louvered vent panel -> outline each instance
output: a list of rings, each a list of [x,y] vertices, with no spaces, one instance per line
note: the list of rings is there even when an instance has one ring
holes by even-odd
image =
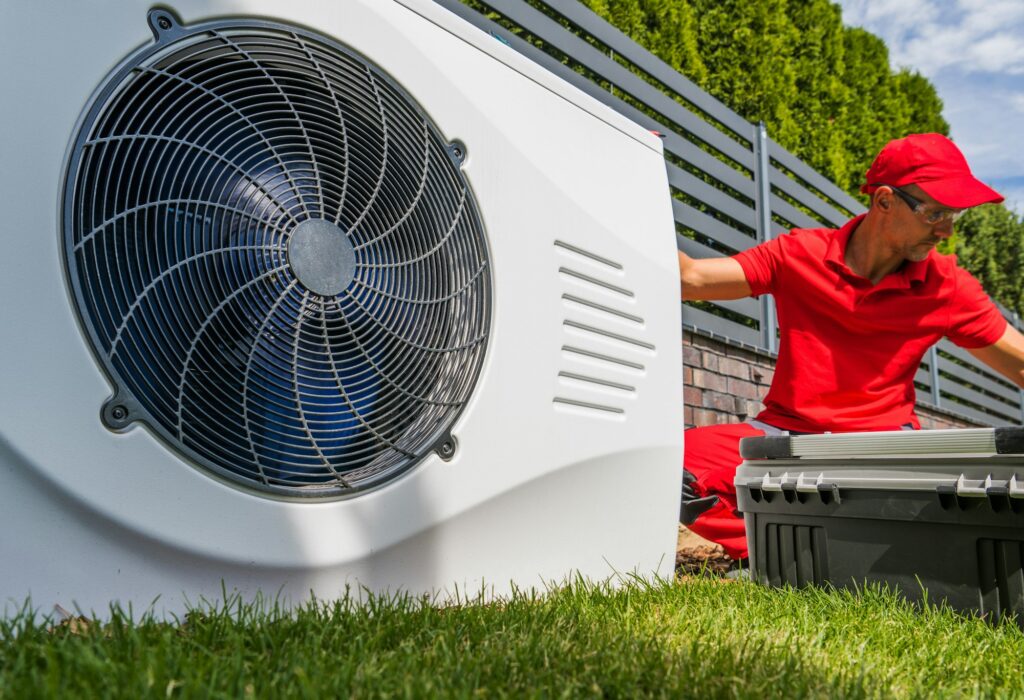
[[[562,292],[563,324],[562,362],[558,377],[558,391],[554,399],[555,406],[570,406],[596,416],[625,417],[629,403],[635,399],[646,373],[646,366],[656,347],[645,339],[646,321],[637,313],[637,300],[623,265],[609,257],[574,244],[559,240],[554,243]]]
[[[1016,616],[1019,621],[1024,618],[1024,541],[987,539],[978,539],[978,566],[981,595],[981,612],[993,620]]]
[[[760,534],[764,541],[757,542],[757,554],[758,578],[774,586],[789,585],[795,587],[811,585],[821,585],[828,580],[827,537],[824,527],[768,523]]]

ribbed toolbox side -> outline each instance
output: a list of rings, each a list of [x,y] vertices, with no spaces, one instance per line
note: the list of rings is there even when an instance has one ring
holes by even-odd
[[[736,476],[739,509],[744,513],[753,574],[759,582],[774,586],[833,585],[842,589],[877,582],[897,589],[910,600],[942,604],[995,621],[1010,616],[1024,622],[1024,452],[1021,448],[1022,428],[945,431],[747,438],[741,447],[745,459]]]

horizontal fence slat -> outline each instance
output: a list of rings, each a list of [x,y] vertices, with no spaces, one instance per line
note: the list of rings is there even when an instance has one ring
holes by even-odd
[[[696,145],[673,132],[667,132],[663,140],[666,150],[671,152],[675,156],[734,190],[752,201],[756,198],[756,184],[751,176],[734,168],[701,149]]]
[[[967,364],[971,370],[980,374],[984,377],[1001,382],[1006,382],[1009,386],[1009,382],[986,365],[983,364],[966,350],[957,346],[944,337],[937,345],[938,350],[946,353]]]
[[[769,152],[771,157],[838,205],[855,213],[863,211],[864,207],[859,201],[842,190],[836,185],[799,159],[769,137],[770,150]]]
[[[672,90],[743,138],[749,138],[750,123],[683,75],[590,10],[577,0],[545,0],[545,4]]]
[[[772,211],[791,223],[796,228],[819,228],[828,227],[826,222],[813,218],[806,213],[798,209],[773,193],[770,198]]]
[[[709,237],[737,252],[748,249],[757,243],[756,239],[737,230],[725,223],[700,211],[681,201],[673,198],[672,203],[675,220],[680,224]]]
[[[913,381],[929,388],[930,389],[932,385],[930,372],[920,367],[915,374]]]
[[[819,197],[775,168],[769,168],[771,186],[776,187],[801,205],[813,211],[817,218],[829,227],[838,228],[850,218],[844,213],[827,203]],[[853,212],[858,215],[865,209],[861,207]]]
[[[1020,394],[1019,390],[1008,388],[999,383],[995,382],[981,374],[976,372],[964,372],[965,368],[945,358],[940,356],[937,367],[942,371],[962,379],[996,395],[1010,405],[1019,407],[1020,401]]]
[[[713,315],[702,310],[683,304],[682,309],[682,320],[684,325],[690,326],[702,331],[708,332],[723,336],[754,346],[760,346],[760,335],[759,331],[739,324],[723,317]]]
[[[937,344],[938,350],[949,354],[956,358],[973,366],[982,367],[977,359],[967,351],[954,344],[946,338],[942,338]]]
[[[989,396],[976,391],[956,382],[952,382],[944,378],[940,378],[940,392],[944,395],[949,395],[970,402],[986,412],[990,412],[1002,418],[1009,420],[1019,421],[1020,417],[1019,407],[1010,406]]]
[[[943,396],[943,402],[942,409],[947,410],[951,412],[958,413],[982,425],[997,427],[1016,425],[1016,423],[1005,419],[982,412],[969,406],[957,403]]]
[[[741,314],[756,321],[759,320],[761,306],[759,300],[749,297],[732,300],[716,300],[709,302],[715,305],[735,313]]]
[[[670,163],[666,163],[670,186],[693,197],[751,229],[756,231],[756,211],[723,192],[713,187],[702,180]]]
[[[480,0],[486,5],[535,36],[566,54],[616,87],[666,117],[683,129],[749,169],[753,170],[753,155],[752,151],[683,106],[615,61],[538,10],[519,0]],[[566,66],[561,72],[577,73]]]
[[[702,259],[718,257],[724,257],[718,251],[688,237],[677,234],[677,248],[693,258],[698,259]]]

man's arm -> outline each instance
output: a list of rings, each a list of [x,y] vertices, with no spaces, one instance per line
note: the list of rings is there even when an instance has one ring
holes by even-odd
[[[969,349],[970,353],[980,360],[1011,380],[1019,387],[1024,388],[1024,335],[1008,324],[1004,333],[1000,339],[993,344],[982,348]]]
[[[737,299],[750,296],[752,291],[741,266],[736,260],[727,257],[698,259],[692,258],[680,250],[678,254],[681,285],[681,295],[683,300],[720,300]]]

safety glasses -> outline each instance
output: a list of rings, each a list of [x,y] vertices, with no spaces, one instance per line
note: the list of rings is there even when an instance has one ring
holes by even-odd
[[[929,225],[951,224],[957,221],[966,210],[954,210],[941,208],[937,209],[932,208],[927,204],[921,201],[897,187],[890,185],[886,185],[896,193],[910,208],[916,215]]]

